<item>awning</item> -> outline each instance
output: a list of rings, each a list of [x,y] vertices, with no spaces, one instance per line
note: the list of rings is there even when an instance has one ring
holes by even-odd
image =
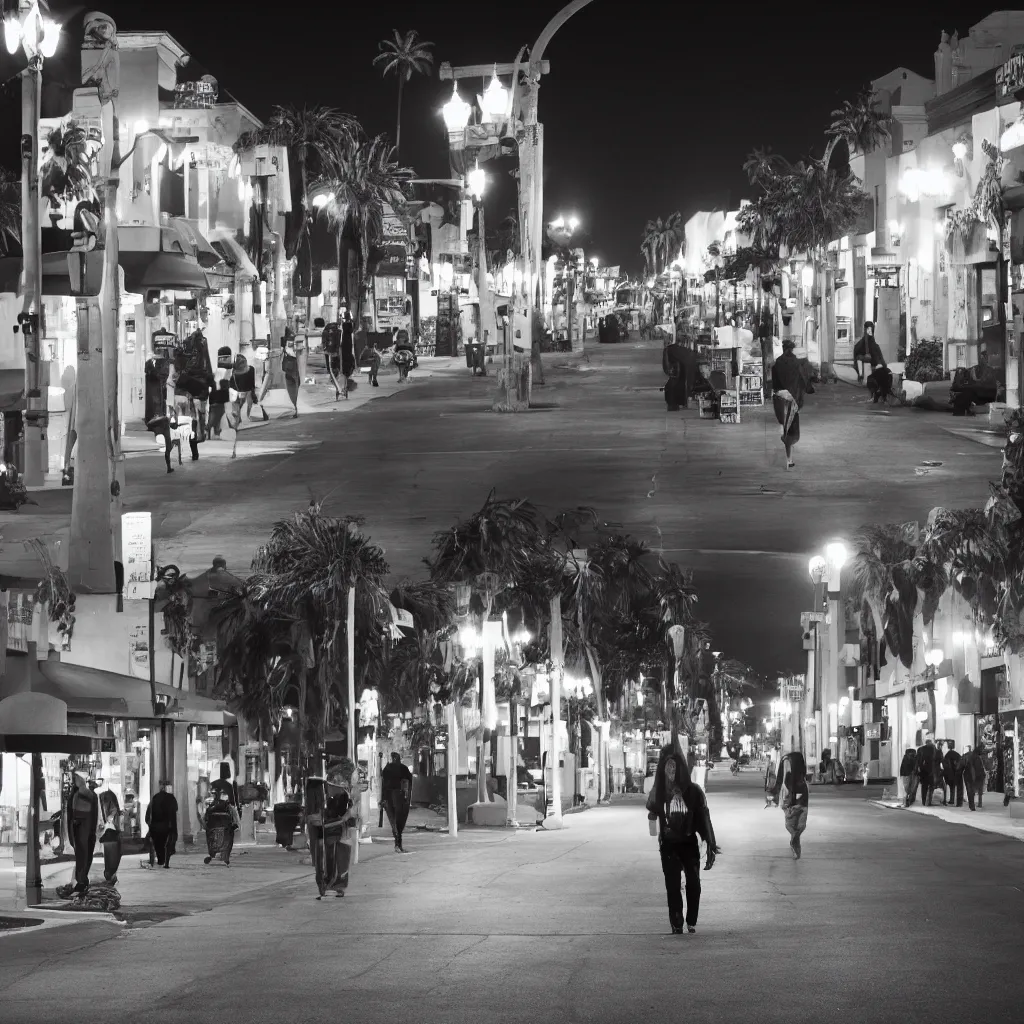
[[[166,252],[121,252],[119,261],[125,275],[125,287],[128,292],[141,293],[151,289],[184,290],[198,289],[203,291],[209,287],[207,276],[194,257]]]
[[[136,678],[67,663],[52,658],[38,663],[39,677],[32,688],[63,700],[67,704],[69,714],[74,713],[138,719],[155,719],[149,682]],[[168,699],[168,719],[194,724],[221,726],[234,723],[234,716],[225,710],[221,702],[166,685],[156,684],[157,694]]]
[[[186,220],[181,218],[169,218],[168,224],[184,238],[187,246],[186,252],[190,247],[200,266],[207,270],[213,268],[223,261],[223,257],[200,232]]]
[[[229,229],[223,228],[216,228],[211,230],[209,237],[211,243],[224,257],[226,261],[234,265],[236,273],[248,282],[259,277],[258,271],[243,247],[238,243]]]

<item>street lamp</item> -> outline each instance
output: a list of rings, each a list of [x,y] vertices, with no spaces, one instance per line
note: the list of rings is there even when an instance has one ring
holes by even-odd
[[[486,187],[486,175],[478,164],[466,175],[466,187],[473,199],[477,212],[478,254],[478,285],[479,342],[480,366],[485,368],[486,351],[484,302],[487,291],[487,271],[485,229],[483,198]]]
[[[4,21],[4,37],[8,53],[14,56],[20,45],[27,58],[27,65],[22,75],[22,175],[21,205],[24,284],[22,311],[18,318],[24,340],[26,406],[24,436],[24,458],[25,482],[30,486],[42,485],[45,473],[43,443],[47,414],[40,376],[42,321],[42,282],[39,195],[39,129],[42,62],[55,54],[60,38],[61,25],[42,14],[37,0],[21,0]]]
[[[442,108],[442,115],[449,134],[453,134],[464,131],[469,122],[472,108],[467,102],[462,99],[458,92],[457,81],[453,81],[453,95]]]
[[[508,103],[509,91],[502,84],[497,75],[497,68],[495,64],[494,74],[483,95],[477,97],[485,124],[503,124],[508,113]]]

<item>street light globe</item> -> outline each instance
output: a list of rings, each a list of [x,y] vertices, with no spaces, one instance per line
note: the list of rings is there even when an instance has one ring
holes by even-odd
[[[934,648],[926,655],[926,663],[937,668],[945,659],[944,651],[940,648]]]
[[[579,227],[580,221],[575,215],[569,218],[568,224],[571,231],[575,231]]]
[[[478,165],[467,173],[467,186],[471,194],[475,200],[480,201],[484,193],[486,186],[486,176],[484,171]]]
[[[15,54],[21,42],[21,26],[16,17],[10,16],[4,20],[4,34],[7,51],[11,55]]]
[[[964,160],[967,154],[967,147],[965,143],[961,141],[956,141],[952,147],[952,153],[957,160]]]
[[[448,132],[458,132],[464,130],[468,124],[471,112],[471,106],[458,95],[457,82],[453,82],[453,95],[441,110]]]
[[[40,51],[44,58],[49,58],[53,57],[57,49],[59,43],[61,30],[61,25],[57,22],[50,19],[42,18],[40,23],[42,27],[42,36],[39,46]]]
[[[484,93],[479,98],[481,110],[487,123],[500,123],[504,121],[508,108],[508,100],[509,92],[501,83],[495,72]]]
[[[825,558],[819,555],[815,555],[809,560],[808,569],[812,581],[816,584],[821,582],[827,570],[827,563]]]
[[[599,265],[599,257],[591,257],[590,262],[596,269]]]
[[[826,545],[825,552],[830,566],[838,570],[842,569],[848,558],[848,551],[845,544],[841,541],[835,541]]]
[[[560,214],[555,220],[551,222],[550,227],[557,230],[564,230],[566,224],[564,219]],[[556,259],[553,256],[552,259]]]

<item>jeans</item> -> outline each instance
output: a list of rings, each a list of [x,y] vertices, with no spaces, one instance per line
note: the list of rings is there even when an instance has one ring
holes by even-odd
[[[909,807],[913,804],[916,798],[919,780],[917,774],[904,777],[904,784],[906,793],[905,806]]]
[[[683,904],[682,883],[685,876],[686,912],[685,923],[691,927],[697,924],[701,892],[700,873],[700,851],[697,843],[694,839],[684,843],[674,843],[663,841],[660,848],[661,862],[664,875],[670,920],[673,927],[681,927],[683,923]]]
[[[957,775],[953,781],[947,781],[948,795],[948,802],[953,803],[955,798],[955,806],[962,806],[964,797],[964,785],[962,776]]]
[[[971,811],[975,810],[975,797],[977,797],[977,806],[982,808],[982,796],[984,789],[984,781],[971,779],[965,776],[964,781],[969,807]]]
[[[150,856],[150,863],[152,867],[155,856],[156,862],[162,866],[169,867],[169,861],[174,852],[177,833],[171,829],[154,827],[149,831],[152,844]]]
[[[932,797],[935,789],[934,778],[931,774],[927,774],[921,773],[920,778],[921,798],[922,806],[927,806],[931,805]]]
[[[793,806],[784,809],[785,826],[791,837],[791,845],[795,850],[800,851],[801,834],[806,830],[807,816],[807,808],[803,806]]]
[[[92,864],[96,842],[96,832],[91,827],[90,819],[72,819],[71,826],[73,844],[75,856],[75,878],[76,886],[82,890],[87,889],[89,882],[89,871]]]
[[[119,865],[122,858],[122,838],[118,836],[112,840],[101,843],[104,860],[104,880],[109,883],[116,878]]]

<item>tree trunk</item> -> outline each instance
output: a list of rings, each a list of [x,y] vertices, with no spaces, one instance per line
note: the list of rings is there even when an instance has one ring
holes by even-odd
[[[402,103],[404,80],[404,75],[399,71],[398,80],[398,88],[397,111],[395,149],[396,160],[400,153],[400,143],[401,121]]]
[[[77,444],[75,484],[73,490],[70,534],[68,579],[72,590],[79,593],[112,594],[116,592],[114,568],[114,536],[111,528],[111,481],[106,438],[106,406],[102,355],[102,315],[99,298],[78,299],[78,353],[76,418]]]
[[[124,468],[121,451],[121,414],[119,402],[119,376],[118,329],[120,309],[119,242],[116,207],[119,179],[116,171],[111,171],[111,177],[103,184],[105,250],[101,305],[102,349],[102,362],[106,403],[106,440],[109,477],[112,483],[111,490],[110,510],[114,557],[119,560],[121,549],[121,516],[123,504]]]

